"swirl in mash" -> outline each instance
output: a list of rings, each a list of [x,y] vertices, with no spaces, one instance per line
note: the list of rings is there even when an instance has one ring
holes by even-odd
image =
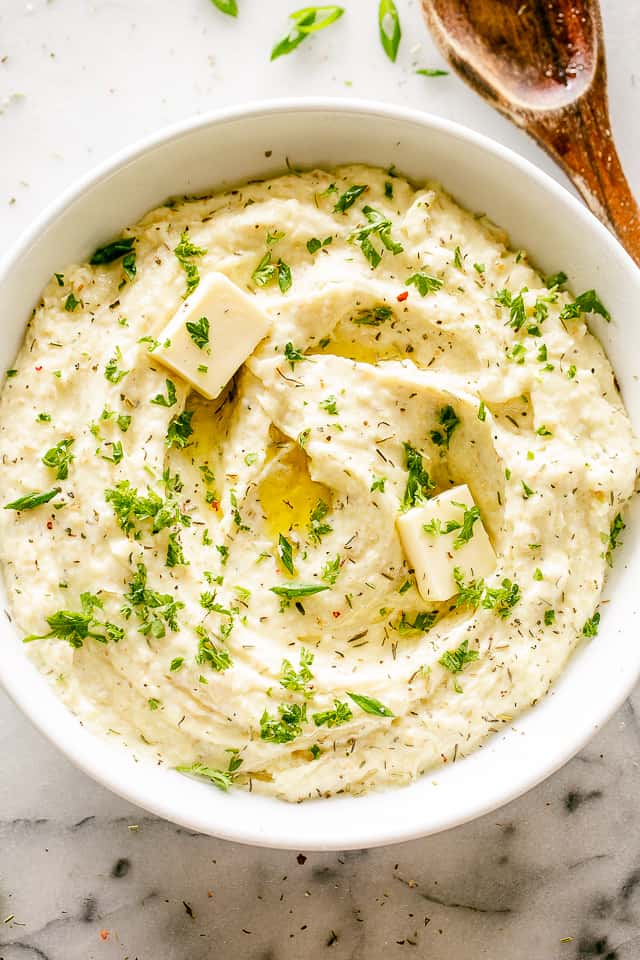
[[[2,561],[15,622],[33,640],[27,650],[69,707],[88,727],[162,763],[292,800],[404,783],[435,765],[460,758],[546,693],[582,636],[597,630],[597,606],[609,557],[623,525],[618,513],[632,492],[637,458],[631,428],[601,346],[586,328],[586,314],[602,305],[594,295],[576,299],[553,280],[546,284],[494,226],[462,209],[436,185],[419,188],[375,168],[352,167],[287,176],[209,197],[162,206],[126,232],[128,257],[97,265],[73,265],[54,277],[41,296],[2,398],[0,416],[3,488],[11,499],[60,487],[51,500],[30,509],[0,511]],[[214,270],[256,297],[273,319],[272,329],[218,399],[207,402],[153,358],[158,339],[188,289]],[[462,572],[452,599],[429,604],[421,598],[395,528],[399,511],[459,484],[468,484],[498,559],[495,571],[481,583]]]

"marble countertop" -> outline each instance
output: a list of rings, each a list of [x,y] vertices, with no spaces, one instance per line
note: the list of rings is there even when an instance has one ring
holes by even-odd
[[[237,960],[297,960],[301,955],[334,960],[384,960],[411,955],[432,960],[635,960],[640,957],[640,768],[640,695],[638,691],[581,754],[535,790],[493,814],[438,836],[390,848],[337,854],[281,852],[244,847],[193,834],[143,813],[87,779],[51,747],[0,692],[0,960]],[[453,76],[429,79],[414,75],[415,67],[443,65],[421,24],[418,0],[397,0],[406,34],[396,66],[387,62],[378,45],[375,0],[346,0],[347,17],[290,56],[269,64],[269,47],[283,32],[293,0],[238,0],[242,13],[236,22],[219,14],[209,0],[0,0],[0,253],[61,190],[103,158],[142,135],[188,115],[254,98],[299,95],[364,96],[424,109],[462,122],[514,147],[562,181],[563,177],[531,141],[482,103]],[[640,7],[625,0],[602,0],[608,50],[613,124],[631,184],[640,194],[640,80],[637,65]]]

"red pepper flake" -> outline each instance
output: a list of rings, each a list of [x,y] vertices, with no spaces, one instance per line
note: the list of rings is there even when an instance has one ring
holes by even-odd
[[[214,511],[218,512],[220,508],[219,501],[213,499],[210,503],[211,507]]]
[[[340,618],[341,612],[339,611],[333,611],[332,614],[333,617],[337,619],[339,616]]]
[[[409,294],[407,290],[404,291],[397,295],[397,301],[399,302],[403,302],[408,299]]]
[[[35,371],[38,372],[42,371],[43,367],[42,365],[36,365],[35,367]]]
[[[46,527],[47,525],[47,529],[52,530],[53,528],[53,522],[50,518],[47,522]]]
[[[102,929],[99,934],[102,941],[106,941],[108,939],[109,935],[109,931],[105,929]]]

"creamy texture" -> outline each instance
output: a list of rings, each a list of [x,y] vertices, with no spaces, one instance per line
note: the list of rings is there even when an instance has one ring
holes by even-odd
[[[60,486],[52,502],[27,511],[0,510],[1,554],[13,619],[25,634],[47,634],[46,618],[60,610],[81,611],[81,592],[97,595],[96,622],[109,621],[123,637],[103,643],[89,636],[76,648],[62,639],[33,640],[26,649],[63,699],[88,727],[164,764],[227,769],[231,750],[240,751],[235,783],[291,800],[407,782],[432,766],[460,758],[548,692],[596,609],[606,571],[605,546],[614,518],[634,489],[636,444],[606,357],[582,317],[559,319],[572,294],[549,290],[524,256],[508,250],[503,233],[462,209],[435,185],[418,189],[379,170],[355,166],[256,183],[222,195],[160,207],[131,229],[138,273],[127,279],[120,259],[110,265],[69,267],[48,285],[35,312],[0,404],[3,491],[7,500]],[[499,560],[485,587],[498,589],[507,577],[520,588],[514,605],[503,610],[420,600],[394,526],[408,485],[404,443],[420,451],[436,492],[468,483]],[[191,242],[207,252],[189,257],[203,276],[215,269],[255,296],[275,320],[270,332],[219,399],[207,402],[153,358],[154,341],[182,302],[187,274],[173,252],[186,228]],[[126,479],[142,498],[150,489],[179,506],[158,533],[141,517],[124,531],[105,492]],[[365,204],[389,218],[392,251],[374,231],[369,240],[383,258],[373,270],[351,232],[367,224]],[[159,613],[129,587],[143,562],[149,589],[158,592],[182,605],[148,633],[139,632]],[[307,713],[289,743],[264,740],[279,706]],[[67,479],[40,459],[56,442],[73,438]],[[185,447],[167,445],[167,429],[185,408],[193,414]],[[329,588],[288,604],[270,590],[294,583]],[[298,673],[302,648],[314,655],[306,678],[283,687],[283,659]],[[369,187],[345,213],[333,212],[337,198],[354,183]],[[523,288],[524,321],[494,298],[504,288],[516,297]],[[365,713],[346,691],[378,700],[393,717]],[[454,674],[445,655],[464,643],[473,656]],[[277,268],[262,286],[251,277],[267,251]],[[346,723],[316,725],[313,715],[333,709],[338,700]],[[443,282],[425,294],[406,280],[418,271]],[[447,442],[438,418],[448,405],[458,421]],[[292,549],[293,577],[282,560],[281,534]],[[291,268],[291,287],[281,292],[279,262]],[[209,636],[216,656],[195,658]],[[320,249],[306,241],[332,239]]]

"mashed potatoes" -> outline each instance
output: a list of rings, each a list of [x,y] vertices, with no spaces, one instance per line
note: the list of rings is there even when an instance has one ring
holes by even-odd
[[[94,256],[94,265],[73,265],[53,277],[38,304],[0,403],[2,481],[8,508],[0,511],[1,556],[14,620],[30,641],[27,652],[87,727],[161,763],[207,777],[222,788],[234,784],[292,800],[404,783],[435,765],[459,759],[545,694],[580,640],[597,632],[597,607],[607,566],[624,524],[619,513],[633,490],[637,459],[631,428],[601,346],[586,328],[587,315],[607,312],[593,290],[575,298],[558,277],[543,280],[491,224],[461,209],[436,185],[418,189],[379,169],[353,166],[257,182],[224,194],[162,206]],[[224,274],[271,315],[272,328],[217,400],[205,400],[155,358],[163,329],[189,293],[213,270]],[[456,592],[448,601],[424,602],[395,528],[399,513],[466,483],[498,560],[485,580],[456,565]]]

